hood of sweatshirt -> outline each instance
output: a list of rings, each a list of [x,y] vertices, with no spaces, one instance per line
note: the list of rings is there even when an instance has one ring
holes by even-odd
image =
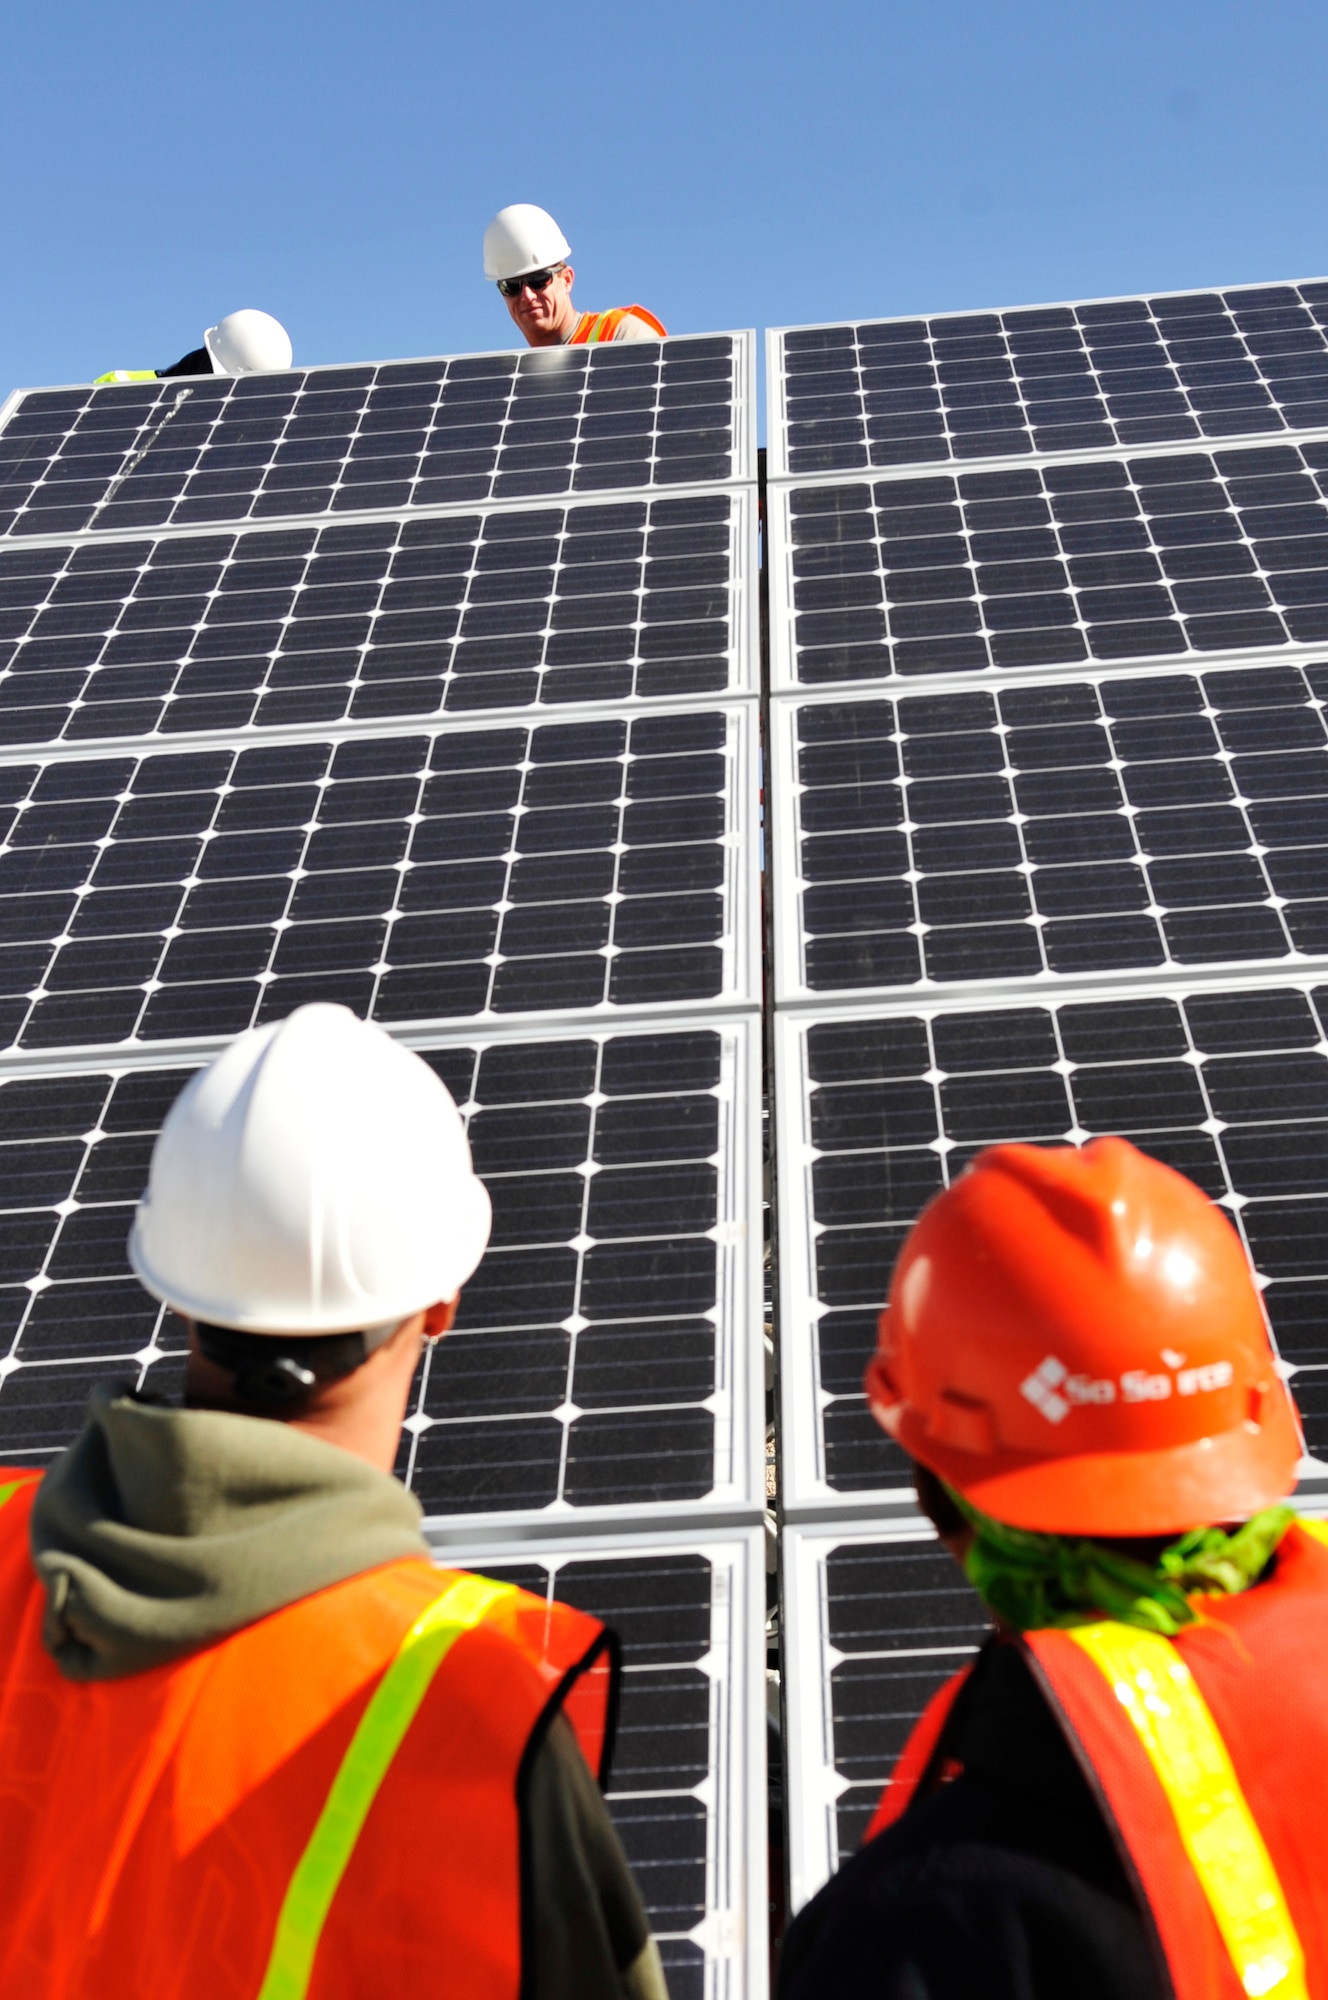
[[[378,1566],[406,1558],[430,1558],[417,1501],[395,1479],[348,1452],[274,1420],[158,1405],[103,1387],[95,1393],[86,1428],[42,1479],[31,1514],[31,1553],[48,1598],[42,1639],[63,1675],[74,1681],[104,1680],[136,1673],[194,1651],[305,1596]]]

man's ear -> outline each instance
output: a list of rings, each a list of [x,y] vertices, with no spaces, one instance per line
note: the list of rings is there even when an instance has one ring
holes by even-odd
[[[563,275],[565,276],[567,289],[570,294],[575,277],[574,269],[569,265],[565,265]]]
[[[450,1330],[455,1320],[461,1296],[459,1291],[451,1300],[437,1302],[425,1310],[423,1332],[425,1339],[438,1339]]]

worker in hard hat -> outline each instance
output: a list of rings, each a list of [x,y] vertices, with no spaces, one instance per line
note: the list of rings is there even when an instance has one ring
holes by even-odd
[[[569,262],[570,246],[556,222],[545,210],[530,204],[513,204],[499,211],[486,228],[483,247],[485,279],[498,285],[511,317],[531,347],[651,341],[666,337],[666,328],[650,311],[637,304],[601,312],[578,312],[571,295],[575,274]]]
[[[1243,1994],[1297,2000],[1328,1993],[1328,1863],[1319,1786],[1328,1763],[1328,1529],[1286,1507],[1302,1450],[1296,1413],[1271,1350],[1254,1278],[1231,1225],[1190,1182],[1115,1137],[1076,1149],[1007,1145],[987,1152],[922,1214],[899,1255],[866,1384],[873,1413],[914,1460],[920,1503],[986,1603],[997,1628],[975,1660],[937,1693],[905,1748],[861,1850],[801,1913],[785,1942],[783,2000],[1017,2000],[1236,2000]]]
[[[0,1487],[0,1984],[6,2000],[120,2000],[167,1993],[195,2000],[432,2000],[439,1994],[479,2000],[666,2000],[660,1962],[596,1783],[611,1718],[612,1647],[595,1619],[509,1586],[432,1564],[416,1502],[390,1474],[421,1348],[444,1334],[489,1238],[490,1209],[451,1096],[423,1060],[339,1006],[311,1005],[240,1038],[187,1085],[162,1126],[129,1243],[134,1270],[190,1328],[184,1408],[118,1390],[98,1394],[82,1436],[44,1475],[11,1470]]]
[[[205,332],[203,346],[191,351],[170,367],[156,370],[112,370],[96,378],[94,386],[200,375],[238,376],[286,370],[292,365],[293,347],[285,328],[272,316],[256,309],[242,309],[227,315]]]

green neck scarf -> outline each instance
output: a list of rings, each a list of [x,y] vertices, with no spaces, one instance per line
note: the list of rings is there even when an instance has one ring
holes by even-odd
[[[1188,1600],[1191,1593],[1240,1594],[1258,1579],[1296,1515],[1284,1504],[1263,1511],[1232,1532],[1211,1526],[1192,1529],[1163,1549],[1152,1567],[1091,1539],[1025,1531],[993,1520],[948,1486],[946,1490],[975,1535],[963,1564],[967,1575],[986,1604],[1019,1631],[1079,1625],[1104,1617],[1170,1637],[1201,1618]]]

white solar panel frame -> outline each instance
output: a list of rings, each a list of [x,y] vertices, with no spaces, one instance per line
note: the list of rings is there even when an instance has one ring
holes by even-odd
[[[760,1524],[712,1528],[693,1515],[689,1528],[597,1537],[540,1535],[488,1538],[472,1524],[442,1534],[431,1522],[425,1527],[440,1563],[483,1570],[486,1563],[537,1561],[557,1565],[579,1560],[627,1562],[664,1554],[697,1554],[712,1563],[712,1650],[702,1664],[710,1682],[711,1770],[694,1796],[705,1806],[711,1829],[707,1872],[706,1917],[690,1938],[705,1952],[705,2000],[768,2000],[769,1949],[766,1931],[767,1865],[765,1602],[765,1530]]]
[[[993,983],[978,993],[950,988],[922,993],[897,989],[879,1001],[837,1005],[821,1000],[815,1008],[779,1014],[773,1028],[778,1190],[781,1511],[786,1522],[872,1514],[879,1520],[895,1519],[914,1507],[913,1489],[905,1472],[896,1484],[870,1489],[837,1491],[827,1481],[821,1412],[833,1398],[821,1385],[817,1327],[822,1312],[817,1287],[812,1171],[815,1156],[809,1124],[808,1033],[817,1024],[1005,1011],[1013,1004],[1038,1005],[1165,998],[1175,1001],[1211,993],[1309,990],[1324,983],[1328,960],[1317,969],[1270,967],[1241,973],[1173,972],[1163,979],[1099,978],[1083,991]],[[1301,1492],[1328,1492],[1328,1463],[1307,1457],[1300,1464]],[[881,1304],[885,1304],[890,1272],[881,1273]]]
[[[923,309],[905,314],[865,315],[766,328],[765,343],[768,445],[767,477],[772,480],[795,480],[799,483],[821,483],[821,475],[805,475],[788,470],[788,410],[784,356],[788,334],[882,325],[948,321],[1032,311],[1074,310],[1086,306],[1133,303],[1211,293],[1220,296],[1324,282],[1324,274],[1303,274],[1260,284],[1198,286],[1047,301],[1008,303],[935,312]],[[982,470],[1001,465],[1072,461],[1078,453],[1041,453],[1035,450],[1025,453],[1004,453],[972,458],[910,461],[907,465],[863,469],[854,476],[877,477],[904,470]],[[1244,442],[1283,443],[1294,437],[1324,435],[1324,431],[1286,429],[1236,433],[1228,437],[1172,440],[1161,446],[1147,445],[1138,449],[1167,452]],[[1088,456],[1112,456],[1109,447]],[[842,469],[829,477],[840,480],[848,476]]]

